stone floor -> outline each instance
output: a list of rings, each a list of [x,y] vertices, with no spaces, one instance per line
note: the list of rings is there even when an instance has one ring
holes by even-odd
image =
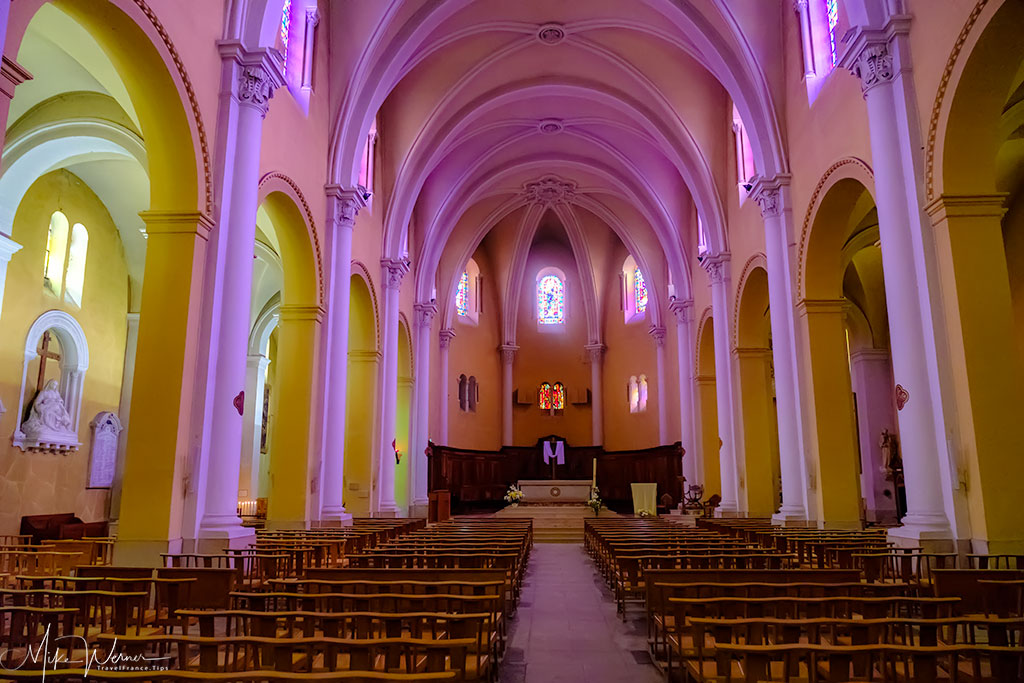
[[[648,656],[644,616],[642,611],[634,607],[630,619],[625,623],[617,616],[613,597],[580,544],[536,544],[532,551],[518,614],[510,625],[510,639],[502,667],[500,683],[658,683],[664,679]]]

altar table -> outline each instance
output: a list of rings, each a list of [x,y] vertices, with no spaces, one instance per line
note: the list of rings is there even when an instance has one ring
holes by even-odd
[[[524,495],[524,503],[532,504],[575,503],[584,504],[589,498],[591,483],[590,479],[577,480],[546,479],[542,480],[520,480],[518,484]]]

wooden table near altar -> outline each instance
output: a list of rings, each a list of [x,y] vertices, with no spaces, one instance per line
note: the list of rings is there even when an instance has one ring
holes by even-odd
[[[580,480],[558,479],[544,479],[542,480],[520,480],[518,484],[524,495],[524,504],[543,504],[572,503],[583,504],[588,500],[592,481],[587,479]]]

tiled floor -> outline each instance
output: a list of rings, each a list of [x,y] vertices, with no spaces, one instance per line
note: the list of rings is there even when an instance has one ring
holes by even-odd
[[[501,683],[658,683],[664,679],[647,657],[646,628],[642,611],[634,608],[633,617],[625,623],[617,617],[613,598],[580,544],[536,544],[532,550],[520,607],[517,615],[510,625],[510,640],[502,666]]]

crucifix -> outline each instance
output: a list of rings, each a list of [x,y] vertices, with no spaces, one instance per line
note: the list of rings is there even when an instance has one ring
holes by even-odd
[[[38,375],[36,389],[37,394],[42,391],[45,383],[45,375],[46,363],[49,358],[58,362],[61,358],[61,355],[55,352],[49,350],[51,338],[49,331],[45,331],[42,336],[41,344],[37,352],[40,358]]]

